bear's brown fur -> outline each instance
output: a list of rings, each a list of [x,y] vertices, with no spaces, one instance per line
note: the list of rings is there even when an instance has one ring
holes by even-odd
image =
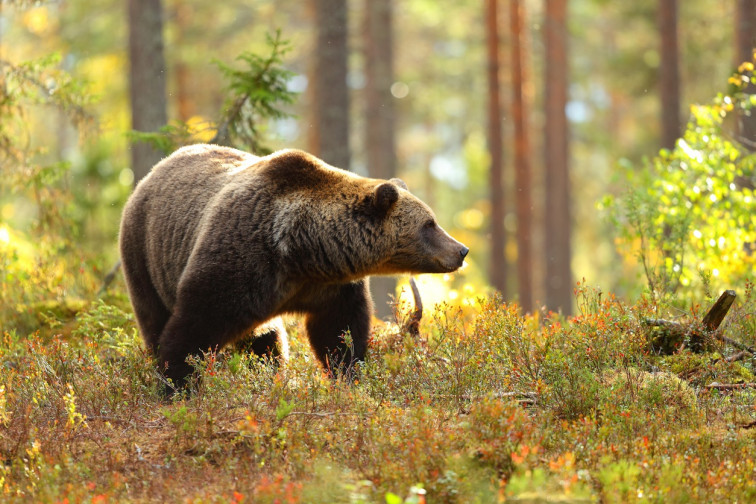
[[[406,273],[452,272],[460,267],[468,250],[439,227],[430,208],[406,190],[402,182],[365,178],[331,166],[305,152],[287,149],[262,158],[234,149],[210,145],[196,145],[182,148],[156,165],[148,176],[140,182],[124,209],[120,234],[120,247],[124,274],[140,331],[166,373],[179,386],[192,370],[185,360],[188,355],[225,346],[283,313],[300,313],[306,317],[306,329],[314,354],[329,371],[344,372],[365,355],[373,307],[367,288],[367,276]],[[274,329],[263,338],[266,347],[273,343],[280,330]],[[351,334],[351,347],[343,341],[346,330]]]

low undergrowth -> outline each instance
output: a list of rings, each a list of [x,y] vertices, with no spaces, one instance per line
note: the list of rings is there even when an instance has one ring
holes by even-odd
[[[419,340],[401,332],[394,326],[379,326],[354,384],[328,380],[318,367],[296,326],[292,326],[291,360],[283,367],[231,351],[206,354],[195,363],[201,377],[192,394],[169,402],[160,398],[160,382],[137,334],[127,300],[122,295],[92,304],[68,322],[48,317],[45,324],[29,335],[6,329],[0,347],[0,499],[5,502],[92,502],[125,501],[300,503],[503,502],[749,502],[756,499],[754,445],[755,390],[744,384],[755,382],[753,355],[733,360],[734,351],[724,345],[705,355],[682,350],[663,357],[650,352],[642,318],[658,314],[658,307],[643,300],[631,306],[587,287],[577,286],[579,314],[569,320],[548,312],[522,317],[517,306],[493,297],[463,308],[441,306],[425,320]],[[739,298],[723,326],[726,335],[747,345],[756,344],[756,301],[749,287]],[[729,389],[708,387],[714,382],[735,385]]]

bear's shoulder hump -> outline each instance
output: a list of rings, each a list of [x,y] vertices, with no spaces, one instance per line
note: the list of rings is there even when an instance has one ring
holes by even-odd
[[[308,186],[314,188],[327,186],[345,176],[344,171],[329,165],[313,155],[301,150],[293,149],[286,149],[272,154],[261,159],[263,166],[260,167],[264,173],[278,182],[290,186]]]

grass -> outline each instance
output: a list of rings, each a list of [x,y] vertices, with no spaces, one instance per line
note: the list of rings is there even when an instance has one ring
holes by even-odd
[[[684,349],[666,357],[652,354],[642,319],[657,314],[657,307],[644,299],[631,306],[582,285],[576,289],[580,314],[568,320],[549,312],[523,317],[517,306],[493,297],[465,307],[441,306],[425,320],[418,340],[391,326],[379,327],[354,385],[327,379],[319,368],[296,326],[292,326],[291,360],[284,366],[260,362],[250,356],[231,352],[208,353],[194,362],[201,378],[190,395],[170,401],[161,400],[159,379],[136,331],[129,305],[119,286],[103,300],[87,306],[74,317],[51,309],[33,332],[5,329],[0,347],[0,500],[4,502],[167,502],[344,503],[635,502],[749,502],[756,499],[753,420],[756,390],[746,388],[723,392],[707,388],[708,383],[753,382],[753,358],[728,362],[732,350],[721,345],[709,354],[693,354]],[[756,300],[748,287],[726,320],[725,334],[748,345],[756,343]]]

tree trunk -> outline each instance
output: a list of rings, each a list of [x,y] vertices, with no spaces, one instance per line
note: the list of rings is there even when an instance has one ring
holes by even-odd
[[[365,140],[368,174],[375,178],[389,179],[396,176],[396,150],[393,99],[390,90],[393,80],[392,0],[367,0],[365,4],[365,20],[364,39],[366,84],[365,88],[366,106],[365,110],[366,136]],[[396,291],[396,279],[389,277],[372,277],[370,283],[377,317],[385,320],[393,314],[390,305],[391,297]]]
[[[165,65],[163,50],[162,15],[162,5],[160,0],[128,0],[130,76],[130,92],[133,130],[145,132],[156,131],[167,123]],[[135,184],[147,174],[153,165],[162,158],[162,154],[147,143],[136,142],[132,144],[131,158]]]
[[[178,119],[181,121],[186,121],[195,115],[195,102],[192,95],[192,77],[190,69],[183,56],[179,53],[178,61],[176,61],[174,71]],[[185,39],[191,22],[193,11],[193,7],[188,4],[182,3],[175,5],[174,9],[175,43],[176,47],[183,48],[188,43]]]
[[[659,71],[659,79],[661,107],[662,143],[663,148],[672,149],[681,133],[680,108],[680,87],[679,64],[678,35],[678,11],[677,0],[659,0],[658,11],[658,25],[661,41],[661,61]]]
[[[566,20],[567,10],[567,0],[546,0],[544,31],[546,55],[545,76],[545,196],[546,304],[548,309],[570,314],[572,307],[571,236],[570,187],[569,178],[568,125],[565,110],[567,99],[568,74],[567,45],[568,41]]]
[[[348,56],[347,37],[348,33],[346,0],[314,0],[316,25],[318,30],[315,58],[316,65],[314,86],[317,116],[314,126],[317,130],[317,155],[329,164],[345,169],[350,168],[349,130],[349,91],[347,85],[347,62]]]
[[[738,66],[744,62],[756,62],[756,57],[754,53],[756,49],[756,0],[737,0],[736,21],[736,61],[734,65]],[[738,118],[738,141],[751,151],[756,151],[756,109],[751,109],[750,117],[742,114]],[[751,82],[746,91],[751,94],[756,94],[756,83]]]
[[[532,224],[531,178],[530,153],[526,107],[523,90],[526,84],[523,29],[524,21],[523,6],[519,0],[510,0],[510,12],[512,83],[513,100],[512,107],[514,125],[515,147],[514,163],[515,167],[515,201],[517,221],[517,261],[519,302],[524,312],[532,312],[532,246],[531,242]]]
[[[503,173],[502,113],[501,108],[499,70],[500,66],[499,55],[498,0],[486,0],[486,10],[485,14],[486,22],[488,93],[488,147],[491,159],[489,176],[491,205],[490,227],[491,253],[489,270],[491,283],[506,299],[507,293],[507,264],[505,252],[506,238],[504,223],[505,213],[505,205]]]
[[[739,66],[742,62],[753,61],[756,48],[756,0],[737,0],[736,19],[736,60],[735,65]]]
[[[307,103],[307,125],[306,140],[307,150],[314,155],[320,156],[320,135],[317,125],[320,117],[317,90],[317,83],[318,63],[314,55],[307,60],[306,66],[308,85],[305,91],[305,99]],[[317,26],[317,19],[316,12],[317,8],[315,0],[310,0],[305,3],[307,18],[312,26]],[[310,47],[317,47],[318,29],[307,42]]]

